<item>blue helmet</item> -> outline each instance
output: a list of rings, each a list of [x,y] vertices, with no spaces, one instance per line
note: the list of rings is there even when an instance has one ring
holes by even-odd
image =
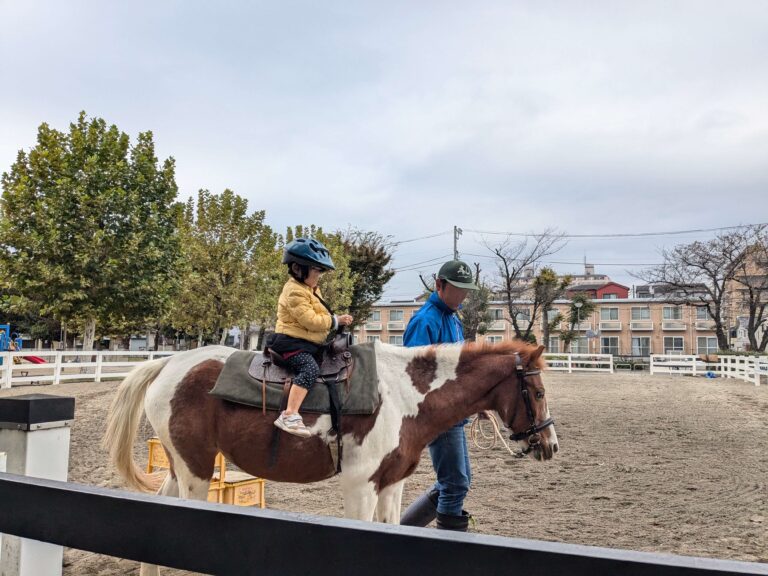
[[[286,245],[282,262],[284,264],[296,263],[305,266],[317,266],[325,270],[335,270],[335,266],[330,256],[328,249],[320,242],[311,238],[297,238]]]

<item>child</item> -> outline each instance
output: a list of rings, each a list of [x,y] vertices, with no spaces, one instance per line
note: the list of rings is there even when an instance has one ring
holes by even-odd
[[[276,329],[276,334],[269,348],[283,357],[290,368],[295,373],[286,408],[274,422],[275,426],[289,433],[305,438],[311,435],[298,412],[303,401],[319,375],[319,366],[314,356],[319,352],[329,333],[340,326],[349,325],[354,321],[349,314],[335,316],[322,299],[318,284],[320,277],[324,272],[336,269],[328,251],[322,243],[313,239],[297,238],[286,246],[282,263],[287,264],[290,278],[284,286],[279,298]]]

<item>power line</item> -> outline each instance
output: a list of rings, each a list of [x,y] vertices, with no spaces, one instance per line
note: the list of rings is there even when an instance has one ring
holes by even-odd
[[[724,227],[703,229],[694,229],[674,231],[658,232],[626,233],[600,234],[552,234],[565,238],[617,238],[621,237],[625,238],[680,235],[693,233],[714,232],[760,226],[766,226],[768,223],[758,223]],[[513,236],[514,237],[536,237],[541,236],[544,234],[491,231],[469,229],[463,231],[483,234]]]
[[[615,263],[586,262],[596,266],[658,266],[662,263]],[[542,261],[541,264],[579,265],[583,265],[584,261]],[[469,253],[464,252],[468,256],[490,259],[497,259],[497,257],[493,255],[488,255]]]
[[[404,240],[393,242],[392,245],[395,246],[402,244],[428,239],[453,233],[453,230],[447,230],[445,231],[420,237]]]
[[[413,263],[401,266],[402,267],[391,269],[395,272],[400,272],[419,269],[421,266],[439,261],[444,260],[450,257],[450,254],[448,254],[420,262]]]

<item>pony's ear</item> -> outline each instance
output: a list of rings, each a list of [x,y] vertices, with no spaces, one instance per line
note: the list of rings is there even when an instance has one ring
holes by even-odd
[[[534,364],[539,358],[546,348],[542,345],[540,345],[536,350],[531,353],[529,362],[530,364]]]

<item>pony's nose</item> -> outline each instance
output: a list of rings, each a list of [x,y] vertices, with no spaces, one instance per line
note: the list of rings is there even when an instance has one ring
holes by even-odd
[[[552,447],[554,453],[557,453],[559,451],[559,447],[558,443],[554,443]]]

